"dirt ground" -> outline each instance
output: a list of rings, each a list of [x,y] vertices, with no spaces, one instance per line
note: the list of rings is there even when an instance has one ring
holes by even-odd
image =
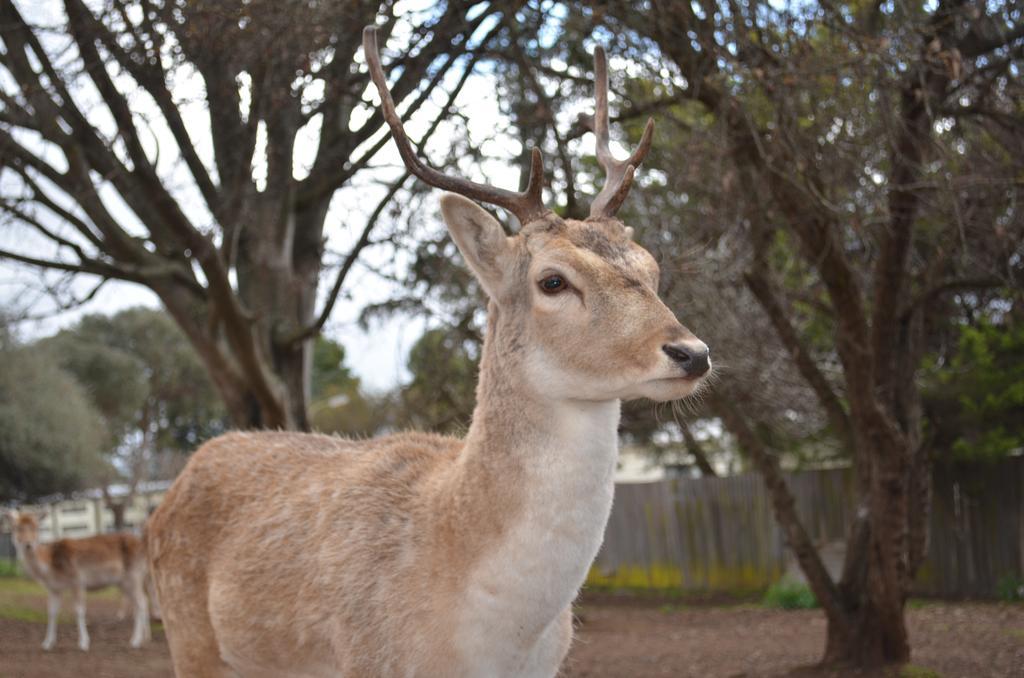
[[[581,626],[565,669],[571,678],[654,677],[658,676],[724,678],[793,676],[824,678],[866,678],[884,674],[820,670],[814,666],[823,652],[826,626],[821,611],[768,610],[756,605],[720,607],[682,607],[629,600],[618,601],[605,596],[580,605]],[[913,652],[912,663],[901,675],[907,678],[929,678],[936,675],[945,678],[1024,678],[1024,605],[930,602],[912,605],[907,614]]]
[[[753,605],[722,607],[692,607],[602,596],[588,598],[579,606],[580,626],[564,674],[572,678],[720,677],[807,676],[844,678],[869,674],[823,672],[810,668],[822,651],[825,627],[820,611],[769,611]],[[129,649],[130,620],[117,621],[118,599],[110,596],[90,599],[89,620],[92,648],[88,654],[77,651],[75,626],[67,608],[62,619],[56,650],[46,654],[39,647],[44,633],[45,603],[41,593],[20,589],[14,593],[0,591],[0,678],[160,678],[172,676],[166,641],[158,626],[154,629],[154,642],[139,650]],[[914,678],[938,675],[945,678],[1024,677],[1024,605],[929,603],[911,608],[908,615],[914,649],[913,665],[919,671],[902,674]]]

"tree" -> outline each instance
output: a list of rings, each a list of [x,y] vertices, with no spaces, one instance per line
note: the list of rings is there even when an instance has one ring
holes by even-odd
[[[29,501],[38,497],[80,489],[108,464],[102,452],[106,434],[101,415],[94,409],[88,396],[74,378],[54,363],[47,352],[32,347],[18,346],[6,339],[0,346],[0,501]]]
[[[105,423],[108,438],[100,448],[114,464],[92,480],[100,484],[108,508],[113,512],[117,529],[123,528],[124,512],[132,502],[139,483],[145,480],[174,477],[183,465],[187,455],[206,439],[224,430],[226,421],[222,406],[195,352],[173,321],[162,311],[134,307],[112,316],[87,315],[74,326],[40,342],[37,348],[47,352],[83,386]],[[116,496],[107,487],[114,482],[126,482],[129,491]]]
[[[85,352],[106,350],[115,351],[136,364],[134,378],[142,382],[142,397],[135,401],[129,425],[133,429],[132,436],[140,447],[157,456],[162,453],[188,453],[226,428],[225,412],[197,354],[181,331],[167,314],[159,310],[138,307],[125,310],[111,316],[94,314],[85,316],[73,327],[61,332],[53,340],[59,347],[70,347]],[[159,459],[150,458],[147,473],[150,477],[171,477],[177,472],[174,464],[162,470]],[[88,386],[97,383],[83,373],[79,378]]]
[[[313,362],[311,420],[314,430],[351,436],[364,437],[379,433],[389,426],[393,409],[389,396],[369,397],[362,392],[360,381],[345,364],[345,350],[341,344],[321,336],[316,339]]]
[[[314,400],[319,400],[338,393],[350,391],[359,387],[359,379],[353,375],[350,369],[345,363],[346,353],[344,347],[339,343],[321,336],[317,338],[315,344],[312,371],[312,395]]]
[[[1020,415],[1024,408],[1024,324],[1005,313],[998,313],[1002,321],[995,321],[983,316],[977,323],[961,325],[949,356],[933,356],[928,362],[931,369],[926,371],[926,384],[923,395],[926,418],[926,434],[937,458],[947,461],[980,460],[997,460],[1024,448],[1024,421]],[[937,368],[944,363],[944,369]]]
[[[214,2],[107,0],[94,10],[82,0],[65,0],[38,20],[26,15],[47,11],[12,2],[0,3],[0,72],[0,165],[4,188],[0,207],[11,225],[31,239],[26,249],[0,249],[0,257],[63,274],[144,284],[155,293],[196,350],[236,426],[306,428],[312,339],[323,328],[355,259],[369,246],[380,208],[363,225],[347,224],[359,233],[341,259],[324,306],[316,309],[319,278],[324,269],[325,221],[333,194],[366,168],[388,138],[378,134],[383,118],[361,101],[368,80],[356,62],[361,28],[383,16],[383,32],[409,36],[405,48],[391,61],[397,75],[392,89],[408,117],[423,107],[458,63],[463,70],[433,126],[444,118],[475,63],[478,35],[502,9],[499,4],[453,1],[426,11],[400,15],[392,2],[279,2],[272,0]],[[309,166],[296,161],[311,144]],[[384,197],[389,200],[402,184],[399,180]]]
[[[449,433],[465,431],[468,427],[474,406],[480,346],[464,336],[457,328],[444,327],[427,330],[411,349],[407,365],[412,375],[412,380],[401,388],[398,396],[401,409],[400,421],[412,427]]]
[[[744,211],[733,236],[742,242],[744,293],[754,300],[817,401],[835,437],[854,459],[860,505],[840,581],[833,581],[823,567],[780,474],[779,461],[746,412],[744,399],[725,382],[710,402],[765,478],[779,521],[829,621],[825,661],[870,664],[907,661],[910,650],[902,611],[914,573],[925,555],[930,459],[921,431],[921,408],[917,378],[937,303],[956,290],[1012,288],[1021,266],[1013,251],[1020,241],[1021,219],[1013,204],[1019,197],[1019,158],[1001,148],[1020,149],[1022,138],[1019,83],[1012,75],[1019,68],[1024,37],[1019,6],[988,7],[941,1],[935,8],[831,3],[774,9],[758,3],[698,4],[669,0],[654,2],[643,11],[629,3],[595,3],[595,18],[626,39],[653,40],[679,74],[670,85],[687,113],[682,126],[698,115],[712,122],[722,152],[694,160],[703,172],[714,165],[720,194]],[[821,318],[830,321],[832,340],[827,350],[813,342]],[[978,234],[985,246],[968,248],[965,233]],[[676,165],[665,173],[688,175]]]

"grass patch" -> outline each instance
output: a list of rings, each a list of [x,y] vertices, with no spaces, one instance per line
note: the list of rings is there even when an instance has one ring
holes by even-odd
[[[8,578],[22,576],[17,560],[8,559],[0,559],[0,578]]]
[[[47,618],[46,612],[40,610],[34,607],[19,604],[13,601],[0,601],[0,619],[38,623],[45,623]]]
[[[29,579],[20,577],[2,577],[0,581],[0,618],[11,620],[38,623],[46,623],[46,591],[41,585]],[[89,600],[116,600],[121,596],[120,591],[114,587],[95,592],[90,592],[88,596]],[[65,591],[60,623],[72,623],[74,619],[70,594]]]
[[[782,609],[812,609],[818,607],[818,602],[808,586],[804,584],[782,579],[771,586],[766,592],[762,600],[762,605],[769,608]]]
[[[8,599],[12,596],[16,596],[37,595],[45,600],[46,594],[45,589],[40,585],[31,579],[20,577],[12,577],[0,579],[0,602]]]
[[[941,603],[941,601],[937,599],[921,598],[909,598],[906,603],[906,609],[913,610],[918,610]]]

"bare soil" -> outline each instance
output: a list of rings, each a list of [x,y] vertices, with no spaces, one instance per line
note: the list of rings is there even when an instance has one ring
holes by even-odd
[[[578,609],[579,626],[575,643],[563,673],[571,678],[642,678],[659,676],[740,677],[793,676],[848,678],[882,675],[849,671],[820,671],[813,666],[823,649],[825,624],[820,611],[771,611],[752,605],[724,607],[689,606],[604,596],[585,599]],[[128,647],[131,620],[117,621],[118,599],[110,597],[89,600],[89,620],[92,648],[87,654],[77,650],[77,632],[69,614],[65,614],[59,629],[57,648],[48,654],[39,648],[44,632],[45,599],[40,593],[0,593],[0,678],[170,678],[172,674],[166,642],[158,624],[154,626],[154,641],[138,651]],[[908,611],[916,671],[902,674],[916,678],[937,675],[947,678],[1024,677],[1024,605],[965,603],[926,603]]]
[[[913,604],[907,614],[912,650],[912,665],[899,672],[861,672],[850,670],[823,670],[815,666],[824,650],[826,622],[820,610],[769,610],[756,605],[682,607],[668,603],[653,603],[605,596],[583,601],[577,613],[581,620],[575,643],[566,664],[566,674],[572,678],[651,677],[661,676],[715,678],[799,676],[810,678],[871,678],[895,675],[908,678],[1024,678],[1024,604],[926,602]]]

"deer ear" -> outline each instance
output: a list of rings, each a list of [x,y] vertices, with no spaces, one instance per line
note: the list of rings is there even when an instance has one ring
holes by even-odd
[[[476,203],[462,196],[446,192],[441,198],[441,210],[451,236],[468,264],[490,297],[495,300],[502,291],[512,264],[513,250],[510,237],[506,236],[501,224]]]

